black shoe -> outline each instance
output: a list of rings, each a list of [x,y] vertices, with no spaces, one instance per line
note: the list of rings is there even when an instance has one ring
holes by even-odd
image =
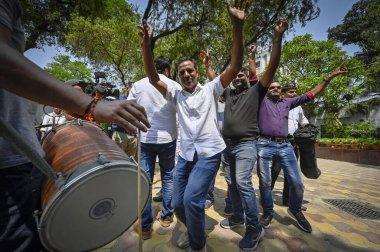
[[[156,202],[162,202],[163,198],[162,199],[162,195],[157,196],[153,197],[153,201]]]
[[[288,207],[287,211],[290,216],[291,217],[296,221],[301,230],[306,231],[304,232],[310,233],[312,232],[312,228],[310,224],[304,216],[302,212],[302,211],[297,212],[299,213],[294,214],[291,212],[289,208]]]
[[[214,203],[210,200],[206,200],[205,205],[205,210],[210,208],[213,204]]]
[[[262,227],[266,229],[270,227],[270,224],[273,218],[273,215],[265,214],[260,218],[260,222],[262,226]]]
[[[234,214],[234,210],[233,212],[232,207],[229,207],[227,206],[225,207],[223,212],[224,216],[229,217],[233,215]]]
[[[257,231],[257,228],[252,226],[248,225],[246,229],[246,231],[245,235],[241,241],[239,243],[239,247],[243,250],[255,250],[257,247],[259,242],[264,235],[265,232],[263,228],[261,226],[259,231]]]
[[[223,213],[226,217],[229,217],[233,215],[233,210],[231,206],[226,205],[226,206]]]
[[[227,218],[223,220],[220,223],[220,225],[222,228],[229,229],[235,228],[244,227],[245,223],[244,225],[244,220],[237,221],[232,219],[233,218]]]

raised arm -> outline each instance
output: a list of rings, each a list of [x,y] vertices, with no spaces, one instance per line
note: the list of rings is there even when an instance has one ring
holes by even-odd
[[[248,49],[249,71],[249,77],[250,79],[255,76],[256,76],[256,44],[252,44]]]
[[[236,5],[235,8],[229,5],[228,8],[229,13],[233,27],[233,41],[231,53],[231,65],[222,73],[220,78],[222,85],[226,88],[230,83],[234,79],[241,69],[242,65],[244,49],[244,42],[243,29],[244,21],[245,17],[244,8],[247,2],[243,0],[241,1],[235,1]]]
[[[288,22],[286,18],[280,18],[276,23],[275,28],[273,42],[272,50],[270,60],[268,66],[261,79],[260,80],[261,84],[265,87],[269,87],[273,80],[273,78],[279,65],[281,52],[281,48],[282,38],[285,31],[287,30],[288,26]]]
[[[331,80],[340,75],[348,72],[347,68],[343,66],[345,65],[342,62],[342,64],[329,74],[328,77],[323,80],[323,81],[310,91],[315,96],[319,95],[329,84],[331,81]]]
[[[208,49],[205,51],[202,50],[200,53],[200,57],[205,66],[208,78],[211,81],[215,79],[216,77],[216,75],[213,69],[212,68],[211,64],[209,60],[209,53]]]
[[[25,57],[11,46],[11,30],[0,24],[0,87],[25,98],[44,104],[69,110],[78,114],[83,115],[92,100],[92,98],[84,93],[64,84],[64,83],[44,71]],[[144,108],[132,102],[111,102],[107,103],[99,101],[93,109],[93,113],[94,119],[98,122],[113,122],[133,132],[135,126],[146,132],[146,126],[150,127]]]
[[[158,73],[155,67],[154,62],[154,61],[151,49],[151,42],[154,30],[154,28],[155,24],[153,23],[150,27],[147,23],[145,19],[142,24],[142,25],[139,26],[140,32],[139,31],[140,40],[140,44],[142,48],[143,54],[144,69],[146,73],[150,83],[163,95],[165,96],[167,91],[168,85],[162,81],[161,81]]]

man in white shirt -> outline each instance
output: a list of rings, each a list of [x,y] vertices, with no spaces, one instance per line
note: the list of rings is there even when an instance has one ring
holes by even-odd
[[[243,51],[243,35],[244,13],[242,6],[233,7],[229,6],[229,13],[233,27],[233,39],[231,65],[218,77],[202,86],[198,82],[198,73],[196,65],[193,59],[187,58],[181,59],[176,66],[183,90],[174,90],[159,75],[154,67],[151,49],[151,42],[154,27],[150,27],[145,20],[140,27],[141,44],[143,53],[145,71],[152,85],[176,108],[180,129],[181,140],[179,158],[174,172],[173,199],[173,205],[177,218],[187,226],[187,232],[180,235],[176,245],[181,248],[191,247],[189,251],[206,251],[205,214],[204,208],[208,190],[217,171],[221,153],[226,146],[218,129],[217,118],[217,100],[224,90],[234,78],[242,67]]]
[[[43,119],[42,125],[50,125],[52,126],[42,127],[41,130],[41,140],[44,136],[45,138],[46,133],[51,130],[53,125],[55,126],[60,124],[64,123],[66,118],[65,117],[60,108],[54,108],[52,113],[46,114]]]
[[[288,129],[289,133],[290,141],[294,149],[294,152],[298,161],[299,156],[298,147],[295,143],[293,137],[294,132],[298,129],[299,126],[304,125],[309,123],[308,119],[304,115],[302,107],[300,106],[294,108],[289,111],[288,122]],[[282,96],[286,98],[293,98],[297,96],[297,88],[295,84],[289,84],[291,85],[286,85],[281,88]],[[281,166],[280,166],[279,162],[274,162],[273,166],[271,170],[272,184],[271,186],[273,191],[276,180],[281,170]],[[283,195],[282,197],[284,206],[288,206],[289,198],[289,186],[287,178],[284,175],[284,180]]]
[[[160,168],[160,172],[162,184],[162,203],[163,207],[157,219],[163,227],[169,227],[173,220],[172,216],[174,211],[172,206],[173,176],[173,171],[175,164],[175,157],[177,133],[176,118],[176,114],[175,107],[166,100],[157,89],[153,88],[147,77],[136,82],[132,87],[127,100],[135,101],[140,105],[144,106],[147,114],[147,118],[151,121],[151,128],[146,132],[141,132],[141,166],[149,176],[152,183],[153,181],[156,159],[158,155]],[[174,90],[181,90],[182,88],[178,83],[170,79],[170,60],[164,57],[160,57],[154,60],[154,63],[161,80],[167,83],[168,87]],[[151,238],[153,220],[151,202],[150,198],[142,214],[142,238],[145,240]]]

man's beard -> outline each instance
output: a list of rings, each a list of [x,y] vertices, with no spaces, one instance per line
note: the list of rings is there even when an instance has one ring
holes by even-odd
[[[244,90],[248,88],[248,82],[244,79],[234,79],[233,82],[233,84],[237,92],[239,93]]]

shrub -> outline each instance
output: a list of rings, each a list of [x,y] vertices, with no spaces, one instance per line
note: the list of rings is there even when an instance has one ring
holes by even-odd
[[[367,138],[374,137],[376,136],[376,128],[369,122],[361,122],[359,123],[352,123],[354,124],[344,126],[344,136],[347,137]]]

